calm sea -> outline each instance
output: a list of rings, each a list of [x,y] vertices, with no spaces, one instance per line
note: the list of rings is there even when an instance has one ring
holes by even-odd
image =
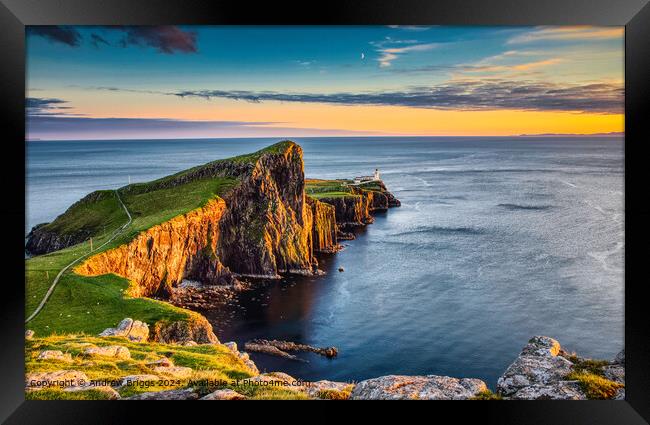
[[[624,192],[623,141],[613,138],[297,138],[304,151],[307,177],[337,178],[368,174],[378,167],[388,188],[402,201],[402,206],[381,214],[338,254],[321,257],[320,264],[329,274],[315,278],[297,277],[267,284],[239,296],[230,307],[207,313],[221,341],[234,340],[241,344],[251,338],[275,338],[339,348],[340,356],[330,361],[308,353],[306,364],[253,354],[261,370],[282,370],[304,379],[358,380],[388,374],[430,374],[483,378],[491,387],[533,334],[554,336],[566,348],[587,356],[610,358],[623,348],[624,288]],[[254,151],[278,139],[223,139],[216,140],[28,142],[27,147],[27,203],[26,232],[35,224],[52,220],[72,203],[95,189],[117,188],[130,182],[147,181],[216,159]]]

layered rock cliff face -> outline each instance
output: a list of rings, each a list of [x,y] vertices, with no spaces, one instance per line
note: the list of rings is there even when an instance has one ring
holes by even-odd
[[[318,252],[331,253],[337,251],[339,247],[337,240],[337,232],[336,211],[334,206],[309,197],[307,197],[307,202],[311,208],[313,219],[312,237],[313,245],[313,251]]]
[[[249,176],[243,179],[242,183],[226,196],[227,209],[220,222],[221,235],[217,247],[217,255],[226,266],[242,275],[274,277],[283,272],[310,273],[314,262],[312,250],[312,211],[306,202],[302,148],[294,143],[288,143],[286,148],[276,153],[263,154],[257,161]]]
[[[221,175],[238,176],[240,183],[225,196],[225,200],[218,197],[209,201],[204,206],[145,230],[129,243],[92,256],[74,269],[77,274],[92,276],[113,273],[129,279],[132,284],[129,290],[132,296],[169,296],[173,288],[185,278],[196,279],[205,284],[234,284],[237,275],[275,277],[284,272],[311,273],[315,260],[313,256],[313,234],[317,235],[319,242],[317,250],[333,249],[337,242],[330,229],[335,228],[334,209],[325,204],[316,207],[318,221],[314,231],[312,207],[307,204],[304,192],[304,175],[302,149],[294,143],[286,142],[278,149],[261,154],[252,164],[233,161],[233,166],[224,160],[209,166],[209,176]],[[183,184],[174,177],[160,183],[169,187]],[[188,174],[201,174],[197,178],[205,178],[206,171],[200,168]],[[178,178],[187,179],[186,174]]]
[[[339,227],[344,228],[361,226],[372,223],[374,220],[371,214],[370,215],[373,195],[370,191],[365,194],[352,194],[347,196],[333,197],[324,197],[319,200],[335,207],[335,211],[336,221]]]
[[[76,273],[88,276],[94,276],[113,273],[128,279],[133,283],[129,289],[131,296],[168,296],[171,288],[186,277],[200,277],[202,281],[217,284],[231,282],[232,273],[220,262],[215,253],[220,234],[219,222],[226,208],[225,202],[221,199],[211,199],[204,207],[194,210],[153,227],[141,233],[129,243],[92,256],[74,269]]]
[[[27,236],[26,251],[33,255],[41,255],[68,247],[84,241],[90,236],[86,233],[80,233],[63,235],[57,232],[47,229],[47,223],[42,223],[33,227],[29,234]]]

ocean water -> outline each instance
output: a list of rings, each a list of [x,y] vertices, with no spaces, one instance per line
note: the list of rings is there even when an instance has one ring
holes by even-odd
[[[299,354],[308,362],[297,362],[255,354],[251,355],[262,371],[281,370],[304,379],[358,380],[388,374],[430,374],[483,378],[491,387],[532,335],[548,335],[558,339],[566,349],[597,358],[612,358],[623,346],[624,300],[624,156],[621,138],[297,138],[304,149],[307,177],[340,178],[369,173],[378,167],[388,188],[402,201],[402,206],[377,215],[374,223],[359,231],[356,240],[343,242],[347,247],[337,254],[320,256],[321,267],[328,273],[321,277],[294,277],[262,284],[255,290],[240,294],[231,306],[206,313],[221,340],[242,343],[253,338],[281,339],[339,348],[339,357],[330,360],[311,354]],[[215,159],[251,152],[278,139],[225,139],[221,140],[28,142],[27,147],[27,203],[26,232],[37,223],[50,221],[87,192],[156,178]]]

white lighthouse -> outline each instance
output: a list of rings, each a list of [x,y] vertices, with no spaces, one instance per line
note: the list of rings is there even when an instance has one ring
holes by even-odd
[[[378,169],[375,169],[373,176],[373,180],[378,181],[380,180],[380,174]]]

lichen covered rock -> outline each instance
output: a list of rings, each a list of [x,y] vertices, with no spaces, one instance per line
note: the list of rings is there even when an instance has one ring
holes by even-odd
[[[154,325],[153,340],[162,343],[185,343],[191,341],[202,343],[220,343],[214,332],[212,326],[204,316],[198,314],[194,314],[187,320],[181,320],[173,322],[159,321]]]
[[[37,358],[39,360],[51,360],[67,362],[72,362],[71,354],[65,353],[59,350],[45,350],[40,352]]]
[[[245,400],[246,398],[244,395],[240,394],[233,390],[229,389],[221,389],[213,392],[201,398],[201,400]]]
[[[89,382],[87,375],[83,372],[75,370],[59,370],[59,371],[27,373],[26,378],[26,390],[38,390],[46,388],[63,388],[71,386],[82,386]]]
[[[199,397],[195,390],[189,388],[184,389],[170,390],[163,391],[153,392],[147,392],[128,397],[121,400],[195,400],[199,398]]]
[[[121,336],[135,342],[143,342],[147,340],[149,335],[149,329],[147,324],[137,320],[135,321],[130,318],[125,318],[120,322],[116,328],[108,328],[101,332],[98,336]]]
[[[421,376],[406,376],[390,375],[358,382],[351,394],[350,399],[357,400],[393,400],[412,399],[435,400],[458,400],[469,399],[476,396],[480,393],[487,390],[487,386],[482,380],[470,378],[455,378],[435,375]]]
[[[123,360],[127,360],[131,358],[131,354],[127,347],[122,346],[118,345],[109,345],[111,346],[95,347],[89,347],[84,350],[84,354],[90,356],[96,356],[111,357],[117,359]]]

